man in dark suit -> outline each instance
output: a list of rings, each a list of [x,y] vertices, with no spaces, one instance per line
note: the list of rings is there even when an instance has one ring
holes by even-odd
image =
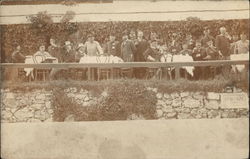
[[[116,39],[115,35],[111,34],[110,33],[109,40],[106,44],[105,46],[104,44],[104,54],[116,56],[120,57],[121,55],[120,50],[121,52],[120,44]]]
[[[135,57],[134,61],[137,62],[144,62],[146,61],[144,56],[143,53],[149,48],[149,44],[143,37],[143,33],[142,31],[138,31],[137,34],[137,38],[135,42],[136,51],[135,52]],[[146,73],[146,69],[144,68],[135,68],[134,70],[134,74],[136,78],[144,78],[144,77]]]
[[[124,62],[132,62],[134,61],[134,57],[136,49],[134,43],[130,40],[128,39],[128,35],[124,35],[123,37],[123,41],[121,45],[121,58],[122,58]],[[122,71],[122,75],[125,77],[132,78],[133,74],[133,69],[129,68],[123,68]]]
[[[215,45],[218,50],[221,57],[221,59],[225,60],[229,60],[230,56],[230,43],[231,39],[230,35],[226,32],[226,28],[225,27],[221,27],[220,30],[220,35],[218,35],[216,36]]]
[[[226,32],[226,28],[225,27],[221,27],[220,30],[220,35],[218,35],[216,36],[215,45],[218,50],[219,55],[219,59],[222,60],[230,60],[230,48],[231,36]],[[227,78],[230,74],[231,66],[223,66],[221,67],[219,72],[221,72],[224,77]]]
[[[134,57],[136,49],[134,43],[130,40],[128,39],[128,35],[124,35],[123,37],[123,41],[121,45],[121,56],[125,63],[126,62],[132,62],[134,61]]]
[[[193,50],[192,55],[194,61],[204,61],[204,59],[206,56],[206,50],[205,48],[201,46],[201,42],[199,41],[196,42],[196,46]],[[196,66],[194,72],[194,78],[198,80],[203,79],[204,79],[205,71],[204,73],[205,69],[204,67]]]

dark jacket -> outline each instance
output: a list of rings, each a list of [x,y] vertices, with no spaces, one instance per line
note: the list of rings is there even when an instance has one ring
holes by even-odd
[[[223,56],[229,56],[230,54],[230,40],[226,37],[222,35],[218,35],[216,38],[215,43],[215,45],[218,50],[219,51],[221,52]]]
[[[71,63],[76,61],[75,56],[75,51],[73,50],[68,51],[65,49],[62,50],[62,55],[61,56],[62,62],[67,63]]]
[[[149,48],[149,43],[144,39],[143,39],[140,41],[137,40],[135,43],[136,48],[135,57],[134,57],[136,62],[144,62],[145,60],[143,53]]]
[[[207,47],[206,50],[206,54],[210,56],[212,58],[210,59],[206,59],[209,60],[217,60],[219,56],[219,55],[218,51],[216,47]]]
[[[193,50],[192,55],[194,61],[203,61],[204,57],[206,57],[206,49],[202,47],[200,48],[195,47]]]
[[[148,60],[148,56],[150,56],[154,58],[156,62],[159,62],[161,57],[161,55],[159,51],[160,50],[154,49],[153,50],[150,46],[144,53],[144,57],[146,61],[151,61],[149,60]]]
[[[210,35],[206,36],[204,36],[201,40],[202,45],[203,47],[207,47],[207,42],[211,40],[212,40],[214,44],[215,42],[215,38]]]
[[[121,57],[124,61],[125,62],[133,62],[134,60],[134,56],[136,48],[135,49],[134,43],[130,40],[125,40],[127,41],[123,41],[121,45]]]
[[[51,56],[57,58],[59,63],[60,62],[62,61],[61,57],[60,53],[61,55],[61,48],[50,45],[48,48],[48,51]]]
[[[120,57],[121,55],[120,51],[121,53],[120,43],[117,41],[112,42],[110,41],[105,44],[107,45],[104,45],[104,53],[106,54]]]
[[[11,60],[12,58],[12,63],[24,63],[25,59],[25,56],[19,51],[15,51],[12,53]]]

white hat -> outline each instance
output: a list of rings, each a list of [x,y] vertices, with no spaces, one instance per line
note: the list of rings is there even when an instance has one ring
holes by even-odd
[[[71,45],[71,42],[69,41],[65,41],[65,45]]]

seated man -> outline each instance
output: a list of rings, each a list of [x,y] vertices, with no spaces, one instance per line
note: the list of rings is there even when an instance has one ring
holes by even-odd
[[[196,42],[196,46],[193,50],[192,55],[194,61],[204,61],[204,59],[206,56],[206,50],[205,48],[201,46],[201,42],[199,41]],[[205,71],[204,73],[204,67],[196,66],[194,71],[194,75],[195,79],[199,79],[199,80],[204,78]]]
[[[25,57],[21,52],[21,46],[19,45],[17,45],[14,51],[11,56],[11,57],[12,60],[10,60],[14,63],[24,63]]]
[[[204,60],[218,60],[219,58],[219,54],[217,48],[213,45],[213,41],[212,40],[208,41],[207,42],[206,55],[208,56],[204,57]],[[206,67],[207,74],[206,72],[207,77],[215,78],[213,77],[215,76],[217,71],[217,67],[211,66],[210,66]]]
[[[160,62],[161,54],[159,48],[158,50],[158,45],[156,40],[153,40],[151,43],[149,48],[145,51],[143,55],[146,60],[146,61],[151,62]],[[157,77],[161,78],[161,72],[162,72],[160,68],[150,68],[148,71],[148,75],[146,76],[150,76],[151,73],[155,74],[153,76],[153,78],[155,78]]]

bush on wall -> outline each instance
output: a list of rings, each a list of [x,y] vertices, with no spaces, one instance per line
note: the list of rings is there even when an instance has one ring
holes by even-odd
[[[73,98],[67,96],[67,94],[63,91],[68,87],[55,89],[53,92],[53,97],[52,104],[54,112],[53,117],[53,121],[64,121],[67,116],[73,115],[76,121],[83,121],[118,120],[127,120],[131,115],[140,116],[146,119],[155,119],[156,109],[156,104],[157,100],[154,92],[147,90],[145,86],[138,82],[131,83],[129,82],[122,82],[118,84],[110,84],[107,88],[102,90],[107,92],[107,96],[102,98],[98,103],[84,107],[79,104],[75,102]]]

